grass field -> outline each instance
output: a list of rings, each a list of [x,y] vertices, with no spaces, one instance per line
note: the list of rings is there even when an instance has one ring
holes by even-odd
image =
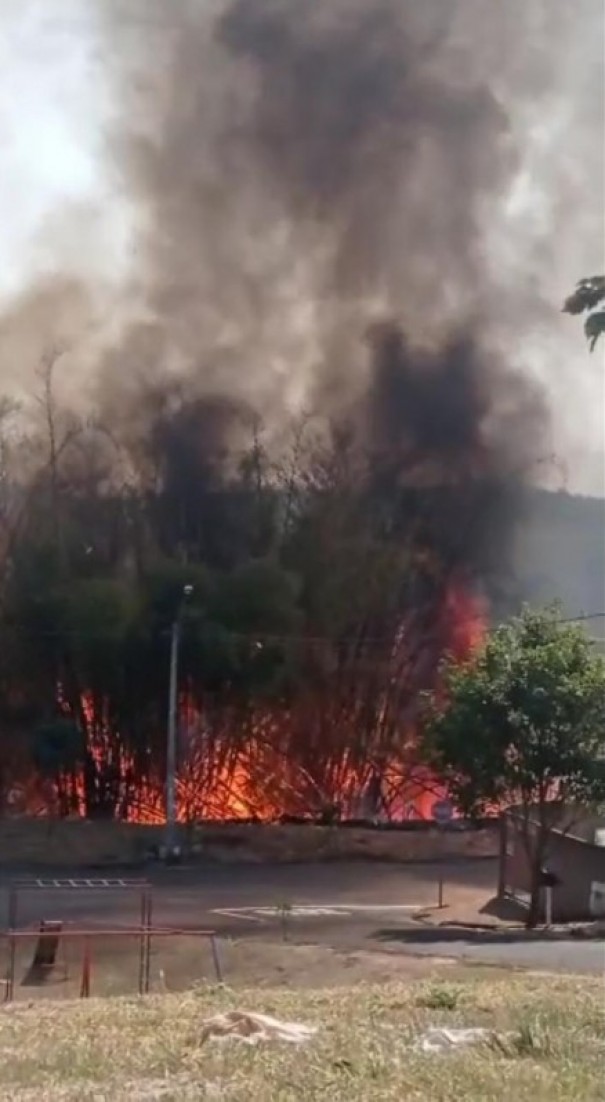
[[[0,1099],[13,1102],[102,1102],[186,1102],[208,1098],[236,1102],[312,1102],[387,1102],[445,1102],[451,1100],[537,1102],[603,1102],[605,1039],[603,1015],[603,985],[599,980],[457,971],[447,973],[447,980],[426,979],[381,986],[364,985],[330,990],[236,991],[224,988],[201,988],[187,994],[156,996],[145,999],[112,999],[14,1006],[0,1011]],[[318,1034],[300,1048],[274,1042],[251,1047],[236,1041],[200,1043],[201,1023],[206,1016],[231,1008],[258,1010],[318,1027]],[[482,1025],[513,1035],[505,1046],[438,1055],[414,1052],[414,1040],[427,1025]]]

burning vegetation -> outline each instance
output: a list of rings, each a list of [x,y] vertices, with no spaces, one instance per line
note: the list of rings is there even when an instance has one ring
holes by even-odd
[[[169,634],[185,584],[194,592],[182,616],[178,801],[180,818],[427,814],[439,787],[418,761],[414,737],[422,692],[437,687],[440,662],[450,652],[464,660],[479,645],[507,574],[507,549],[527,477],[540,453],[544,414],[539,390],[502,354],[502,307],[526,309],[504,282],[493,251],[505,218],[500,203],[518,172],[520,153],[507,114],[507,96],[520,95],[528,72],[518,54],[532,4],[477,7],[471,0],[335,0],[311,6],[271,0],[228,0],[215,6],[172,2],[167,24],[156,5],[132,0],[130,33],[123,34],[124,6],[111,1],[97,18],[112,46],[111,79],[121,103],[106,144],[125,199],[137,213],[136,263],[124,280],[111,326],[87,331],[87,416],[62,399],[62,371],[76,369],[80,346],[47,346],[39,380],[37,417],[4,404],[0,424],[2,468],[2,790],[5,807],[150,820],[163,816]],[[27,294],[28,315],[59,294],[63,285],[47,284]],[[73,299],[85,313],[100,293],[90,285]]]

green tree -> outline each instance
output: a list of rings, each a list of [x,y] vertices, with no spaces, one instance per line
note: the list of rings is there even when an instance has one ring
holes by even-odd
[[[600,336],[605,333],[605,275],[600,275],[583,279],[579,281],[574,291],[566,300],[563,306],[563,311],[572,315],[587,314],[584,326],[586,337],[589,342],[590,350],[593,351]]]
[[[580,627],[560,622],[556,608],[545,611],[526,610],[520,617],[495,631],[482,651],[467,664],[446,666],[443,696],[433,701],[424,736],[425,750],[433,768],[444,778],[457,805],[467,816],[476,816],[495,806],[519,805],[522,811],[524,844],[531,872],[531,902],[527,924],[536,924],[540,905],[540,871],[548,859],[553,828],[569,830],[579,806],[594,806],[605,800],[605,666]]]
[[[32,777],[32,733],[61,711],[82,733],[85,753],[51,773],[88,816],[126,816],[145,800],[154,814],[160,805],[166,757],[166,725],[172,624],[178,615],[181,626],[178,672],[181,731],[179,763],[191,779],[191,806],[206,807],[208,793],[226,808],[245,774],[262,797],[249,805],[304,812],[356,804],[358,794],[372,789],[368,804],[387,812],[399,804],[401,786],[418,764],[412,738],[420,690],[431,687],[452,634],[448,597],[477,575],[488,583],[484,517],[495,488],[448,470],[442,487],[434,468],[418,470],[418,450],[399,440],[398,420],[387,440],[369,444],[348,425],[305,425],[268,458],[258,425],[247,426],[231,402],[182,399],[168,387],[160,413],[143,403],[139,427],[101,417],[77,425],[52,395],[52,355],[43,369],[42,424],[26,419],[27,435],[0,404],[0,797]]]

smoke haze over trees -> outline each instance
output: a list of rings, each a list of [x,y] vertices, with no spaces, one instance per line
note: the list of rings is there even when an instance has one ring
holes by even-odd
[[[0,410],[4,719],[9,767],[20,735],[71,716],[86,737],[59,779],[64,810],[76,799],[75,774],[83,771],[88,811],[127,813],[131,787],[162,769],[168,631],[182,584],[196,585],[183,646],[183,704],[201,749],[194,786],[213,793],[240,769],[257,770],[253,802],[280,760],[287,764],[279,782],[297,789],[290,802],[262,793],[271,806],[321,807],[398,769],[400,778],[413,768],[413,729],[418,691],[433,684],[443,650],[465,651],[475,638],[488,596],[497,606],[507,587],[507,553],[529,480],[549,475],[549,407],[559,385],[527,367],[533,342],[560,317],[546,279],[561,246],[551,228],[576,197],[576,171],[566,157],[551,166],[555,181],[536,215],[530,177],[546,135],[527,144],[539,121],[556,115],[582,52],[573,14],[540,1],[493,6],[467,1],[337,0],[303,7],[279,0],[228,0],[217,4],[108,1],[88,16],[103,47],[104,77],[111,92],[103,150],[114,188],[132,221],[132,256],[114,282],[94,274],[94,261],[45,273],[11,301],[0,319],[0,371],[7,382],[23,356],[37,362],[25,406]],[[574,148],[596,165],[590,123],[578,116]],[[577,97],[588,97],[600,63],[591,55]]]
[[[82,140],[97,128],[94,169],[99,174],[105,239],[96,237],[98,212],[68,201],[45,221],[30,253],[17,259],[31,275],[23,293],[8,301],[0,326],[0,378],[31,392],[36,365],[50,343],[67,346],[56,387],[81,409],[99,402],[98,378],[111,411],[139,405],[140,386],[174,377],[195,391],[227,393],[253,402],[279,432],[285,410],[354,402],[368,380],[362,333],[376,317],[394,317],[412,341],[435,346],[456,324],[479,320],[480,340],[544,387],[554,429],[542,451],[562,453],[576,478],[588,435],[600,447],[601,426],[595,414],[601,378],[595,365],[584,365],[570,388],[570,364],[584,361],[557,308],[572,280],[601,265],[603,166],[602,152],[603,12],[598,0],[582,0],[582,12],[543,0],[488,6],[473,0],[432,0],[425,4],[337,0],[296,9],[284,3],[208,3],[111,0],[101,6],[69,0],[54,12],[51,0],[40,17],[40,34],[49,36],[45,58],[80,43],[88,81],[70,101],[83,112]],[[37,0],[30,0],[28,11],[33,24]]]

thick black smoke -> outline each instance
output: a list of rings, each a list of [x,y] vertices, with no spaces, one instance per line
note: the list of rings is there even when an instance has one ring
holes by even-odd
[[[204,394],[250,404],[275,429],[301,404],[331,420],[350,419],[368,443],[410,452],[437,480],[526,471],[541,447],[537,393],[503,358],[493,327],[502,305],[491,240],[500,202],[518,169],[518,153],[505,106],[506,80],[510,82],[521,8],[499,12],[470,1],[331,0],[327,3],[298,5],[279,0],[232,0],[213,9],[177,3],[147,85],[126,91],[124,116],[111,142],[126,190],[147,221],[140,248],[139,303],[145,319],[128,326],[105,364],[103,380],[109,398],[136,401],[142,379],[174,378],[197,406]]]
[[[247,145],[251,166],[296,222],[325,234],[330,246],[330,273],[336,293],[371,295],[386,288],[399,299],[409,263],[423,255],[433,274],[433,301],[440,299],[450,278],[478,281],[479,198],[501,184],[515,160],[507,135],[507,116],[490,88],[472,74],[462,84],[456,74],[450,44],[457,4],[429,3],[420,20],[414,5],[377,0],[373,3],[333,3],[302,8],[266,0],[234,0],[217,26],[218,40],[249,69],[252,97],[243,129],[240,120],[232,129]]]
[[[103,418],[134,448],[155,447],[158,469],[175,471],[167,455],[166,410],[216,452],[240,445],[243,427],[261,416],[271,437],[281,436],[302,409],[356,426],[362,445],[409,454],[436,480],[526,473],[543,450],[544,421],[537,386],[527,378],[528,339],[559,324],[556,296],[545,290],[560,240],[572,233],[562,213],[573,209],[582,235],[578,168],[590,154],[591,106],[599,96],[592,29],[599,27],[596,0],[587,0],[585,19],[550,0],[513,0],[499,5],[473,0],[330,0],[301,3],[283,0],[109,0],[94,12],[103,41],[102,57],[115,108],[105,139],[116,192],[133,216],[132,278],[104,324],[80,325],[72,364],[96,385]],[[69,310],[89,314],[88,299],[104,307],[101,290],[88,278],[81,296],[70,293]],[[554,149],[544,135],[555,126],[562,132],[549,193],[540,151]],[[18,332],[36,330],[36,288],[23,299]],[[543,169],[542,207],[523,206],[530,173]],[[57,319],[56,294],[46,287],[41,297]],[[214,424],[210,435],[207,420],[218,409],[236,411]],[[149,395],[171,395],[159,414]],[[571,87],[580,89],[573,112],[564,96]],[[514,369],[518,353],[526,370]]]

